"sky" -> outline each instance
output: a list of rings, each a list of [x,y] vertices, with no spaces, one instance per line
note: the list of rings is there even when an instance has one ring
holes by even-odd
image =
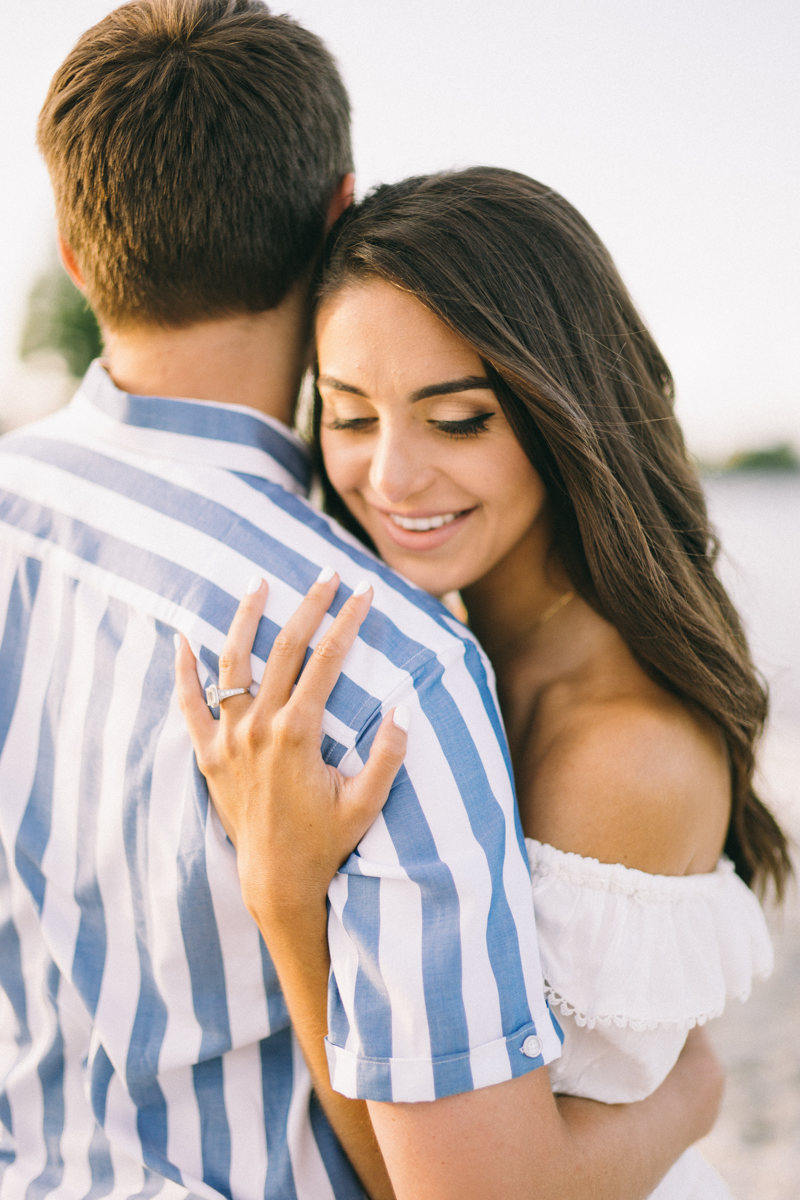
[[[289,12],[323,37],[336,55],[352,97],[358,189],[411,174],[480,162],[517,169],[548,183],[575,204],[603,238],[676,376],[679,413],[694,453],[713,461],[743,447],[793,440],[800,450],[800,386],[796,362],[800,348],[800,6],[793,0],[547,0],[282,0],[272,10]],[[4,31],[0,60],[1,159],[9,172],[0,193],[0,383],[13,370],[26,292],[53,251],[53,221],[47,176],[33,144],[36,117],[51,75],[80,33],[114,6],[105,0],[2,0]]]

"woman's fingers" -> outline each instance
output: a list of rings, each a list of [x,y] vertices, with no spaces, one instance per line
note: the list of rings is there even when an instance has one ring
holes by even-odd
[[[344,660],[352,647],[372,603],[374,589],[364,581],[357,585],[326,632],[320,637],[298,683],[290,702],[293,709],[302,711],[307,720],[317,727],[322,719],[322,713],[343,668]]]
[[[259,622],[263,614],[268,592],[267,582],[260,575],[253,575],[239,604],[228,632],[222,654],[219,659],[219,689],[238,688],[249,689],[252,679],[251,654]],[[246,710],[252,701],[248,691],[242,695],[230,698],[221,704],[221,711],[232,712]]]
[[[260,708],[267,706],[272,710],[283,707],[288,701],[303,664],[310,643],[335,596],[339,583],[338,575],[328,567],[322,569],[316,581],[309,590],[303,600],[276,637],[268,657],[258,695]]]
[[[366,581],[356,587],[318,643],[295,689],[309,646],[336,594],[340,579],[332,568],[323,568],[308,593],[276,637],[267,660],[252,717],[257,725],[266,714],[285,709],[287,718],[291,715],[293,726],[318,727],[326,702],[341,672],[344,660],[355,640],[372,601],[372,589]],[[267,583],[257,575],[250,582],[233,618],[219,662],[219,688],[249,688],[251,681],[251,660],[252,648],[267,597]],[[254,703],[248,692],[222,701],[221,719],[244,715]]]
[[[204,757],[204,753],[214,736],[216,724],[209,709],[198,677],[195,657],[185,637],[176,632],[175,636],[176,656],[175,661],[176,689],[181,710],[199,761]]]

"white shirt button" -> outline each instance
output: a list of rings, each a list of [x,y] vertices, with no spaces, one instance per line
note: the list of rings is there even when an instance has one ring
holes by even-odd
[[[542,1043],[540,1037],[531,1035],[525,1039],[521,1047],[521,1051],[526,1057],[535,1058],[541,1054],[542,1048]]]

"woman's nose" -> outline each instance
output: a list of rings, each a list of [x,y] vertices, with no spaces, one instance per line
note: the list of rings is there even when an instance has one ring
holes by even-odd
[[[422,448],[409,431],[387,431],[381,433],[371,461],[369,478],[372,489],[390,503],[399,504],[423,490],[431,482],[432,472]]]

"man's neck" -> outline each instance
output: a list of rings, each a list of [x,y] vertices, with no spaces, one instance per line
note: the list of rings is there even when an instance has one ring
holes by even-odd
[[[150,326],[105,333],[106,347],[104,358],[113,381],[121,390],[136,394],[203,400],[245,405],[289,425],[292,421],[300,383],[308,362],[309,326],[305,288],[296,288],[277,308],[261,313],[246,313],[197,323],[184,328]]]

